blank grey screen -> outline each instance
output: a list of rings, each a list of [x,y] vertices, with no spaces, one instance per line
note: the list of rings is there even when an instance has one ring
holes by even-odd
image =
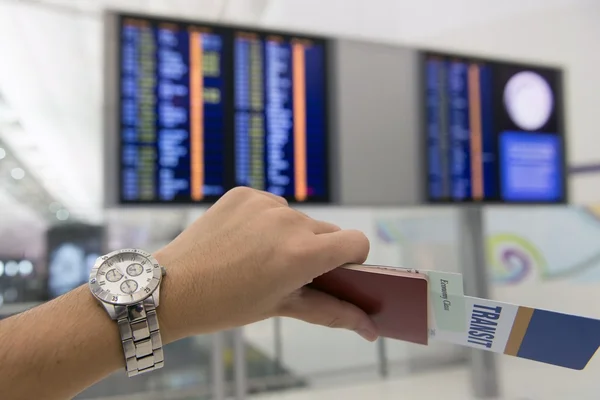
[[[422,180],[424,173],[421,169],[421,123],[419,53],[412,49],[374,43],[340,40],[333,43],[331,66],[333,83],[332,94],[333,125],[335,141],[332,145],[335,163],[333,180],[340,204],[356,206],[391,206],[420,204],[422,199]]]

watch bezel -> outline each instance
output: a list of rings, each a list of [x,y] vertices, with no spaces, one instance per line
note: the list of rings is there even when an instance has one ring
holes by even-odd
[[[143,301],[152,295],[160,285],[162,278],[162,272],[161,267],[157,260],[149,253],[145,251],[137,249],[123,249],[114,251],[98,258],[90,272],[88,283],[90,290],[95,298],[104,303],[124,306],[136,304]],[[97,281],[97,274],[100,267],[108,260],[120,254],[126,253],[135,253],[149,260],[153,267],[153,276],[151,280],[145,287],[150,289],[150,291],[141,290],[131,295],[122,294],[116,295],[103,290]]]

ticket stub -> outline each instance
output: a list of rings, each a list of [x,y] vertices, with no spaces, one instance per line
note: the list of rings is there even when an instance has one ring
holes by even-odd
[[[529,307],[462,295],[462,301],[458,300],[458,285],[443,275],[430,274],[430,305],[429,332],[430,340],[436,340],[527,359],[572,369],[583,370],[600,346],[600,320]],[[455,306],[462,307],[463,313],[450,310]]]

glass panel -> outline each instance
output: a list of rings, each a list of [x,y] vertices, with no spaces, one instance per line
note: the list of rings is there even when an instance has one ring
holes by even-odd
[[[249,392],[253,393],[304,387],[310,382],[311,386],[358,374],[365,374],[375,378],[377,371],[377,346],[365,341],[355,333],[339,330],[334,330],[286,318],[265,320],[244,328],[246,343],[246,354]],[[277,329],[282,329],[278,340],[275,333]]]
[[[458,214],[456,209],[444,208],[417,208],[374,211],[373,220],[375,234],[371,239],[371,259],[375,264],[379,264],[449,272],[461,272],[458,236]],[[393,340],[386,340],[386,353],[391,374],[402,374],[412,371],[441,367],[465,362],[466,354],[463,348],[431,341],[428,346],[424,346]]]
[[[267,392],[292,388],[296,388],[305,386],[305,381],[286,364],[283,355],[283,351],[281,337],[276,334],[281,331],[284,322],[279,318],[274,318],[249,325],[243,329],[246,346],[246,367],[248,379],[248,392],[253,394],[263,392]]]
[[[289,365],[296,373],[311,379],[312,384],[320,384],[339,375],[360,375],[377,376],[377,347],[375,343],[369,343],[354,332],[333,329],[307,324],[301,321],[290,319],[284,319],[282,328],[283,346],[283,358],[285,365]]]

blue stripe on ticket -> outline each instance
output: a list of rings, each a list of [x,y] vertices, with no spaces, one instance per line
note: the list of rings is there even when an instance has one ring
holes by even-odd
[[[516,355],[518,357],[578,370],[583,370],[600,346],[600,320],[593,319],[543,310],[535,309],[532,315],[523,338]]]

